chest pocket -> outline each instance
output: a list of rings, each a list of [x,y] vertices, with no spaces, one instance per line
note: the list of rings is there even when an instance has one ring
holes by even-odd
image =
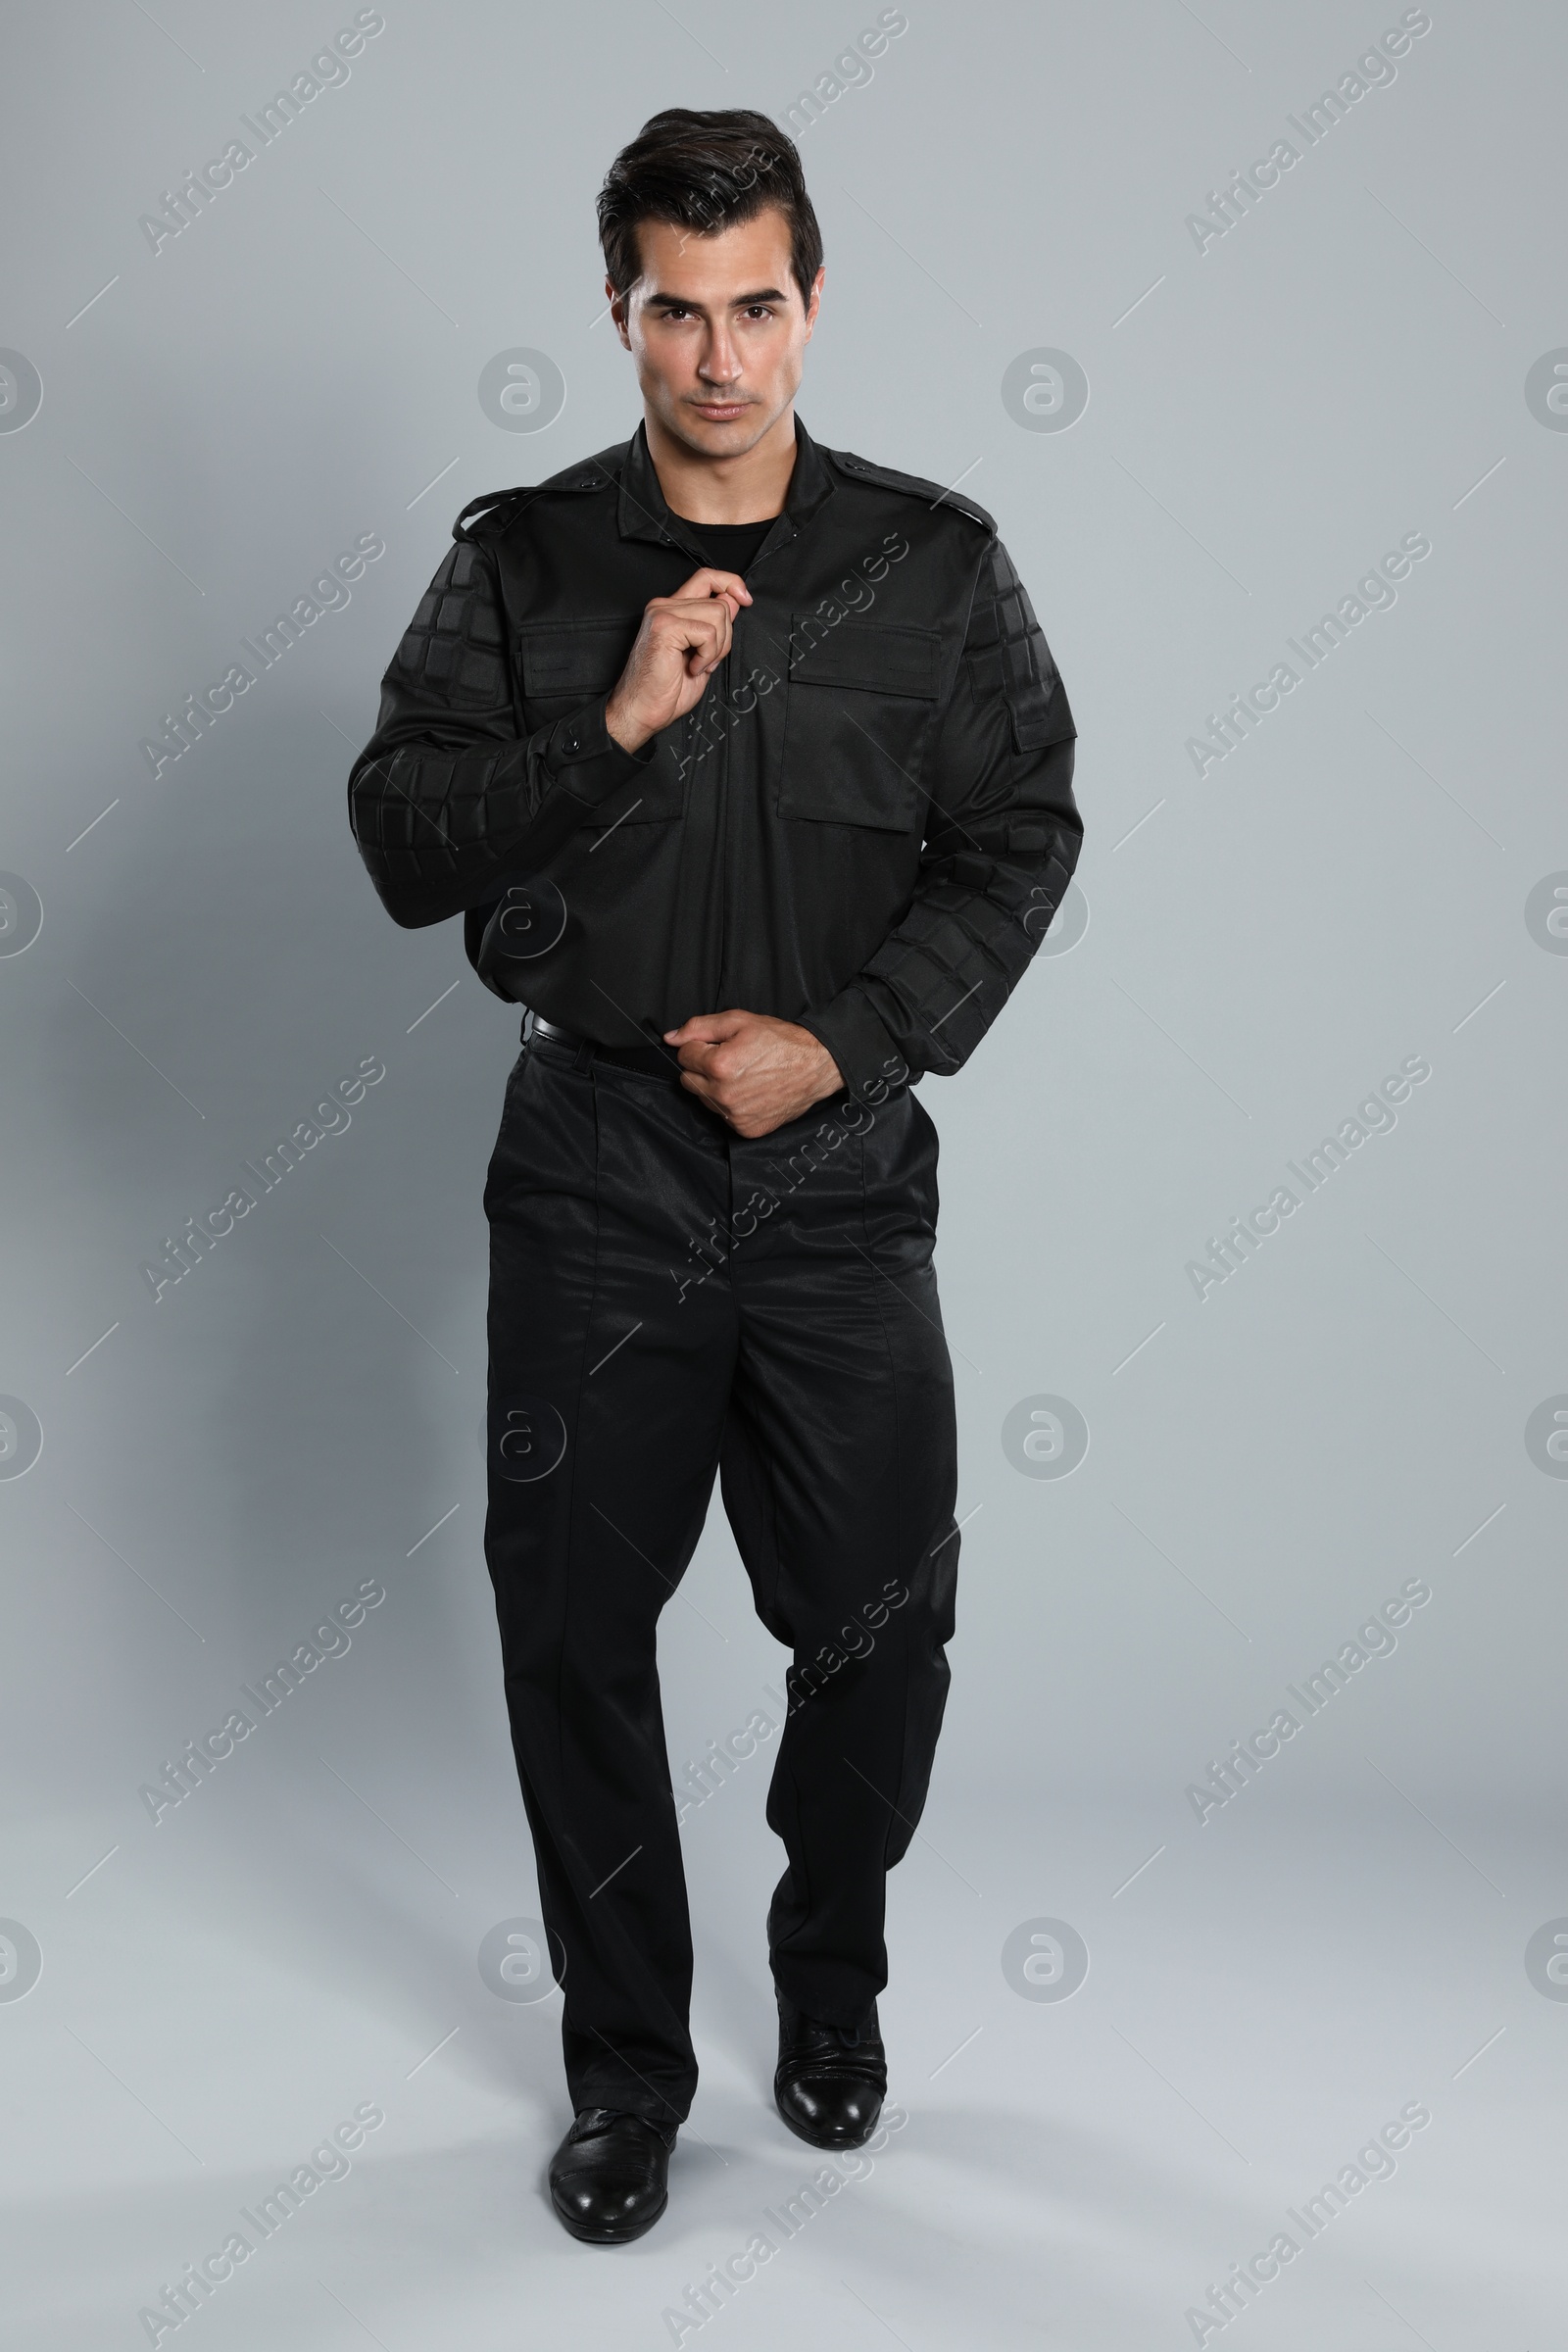
[[[517,632],[517,656],[526,727],[531,734],[609,693],[620,677],[640,625],[640,614],[526,623]],[[685,784],[672,742],[657,739],[653,759],[635,779],[601,803],[584,822],[588,830],[606,830],[672,820],[684,812]]]
[[[777,808],[780,816],[907,833],[920,826],[926,811],[919,780],[941,694],[942,643],[940,632],[917,626],[848,618],[831,627],[814,614],[792,616],[783,759]]]

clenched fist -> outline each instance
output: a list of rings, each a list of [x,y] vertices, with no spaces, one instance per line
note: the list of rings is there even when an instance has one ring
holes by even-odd
[[[671,597],[650,600],[624,670],[608,700],[606,729],[624,750],[635,753],[655,734],[690,710],[702,699],[710,675],[729,652],[735,612],[754,599],[739,575],[708,566],[693,574]]]
[[[835,1058],[811,1032],[795,1023],[736,1008],[716,1013],[695,1016],[664,1035],[665,1043],[676,1047],[683,1075],[681,1082],[744,1139],[760,1139],[844,1087]]]

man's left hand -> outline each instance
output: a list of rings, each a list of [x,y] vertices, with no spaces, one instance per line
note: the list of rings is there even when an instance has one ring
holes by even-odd
[[[736,1008],[693,1017],[664,1035],[664,1042],[678,1049],[683,1084],[743,1138],[756,1139],[766,1135],[845,1086],[835,1058],[812,1033],[795,1023]]]

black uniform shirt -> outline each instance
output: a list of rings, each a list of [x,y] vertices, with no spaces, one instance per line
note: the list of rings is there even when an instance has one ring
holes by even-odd
[[[796,460],[783,513],[765,522],[718,529],[759,534],[742,566],[755,602],[736,616],[731,649],[694,710],[629,755],[605,730],[604,712],[651,597],[672,594],[716,543],[667,507],[643,431],[538,485],[473,501],[384,678],[378,726],[349,778],[350,824],[375,888],[394,920],[415,927],[464,914],[466,954],[491,991],[608,1046],[656,1039],[693,1014],[735,1006],[801,1022],[825,1044],[854,1093],[962,1065],[1025,969],[1071,876],[1083,833],[1071,787],[1076,727],[1046,640],[990,515],[963,496],[814,443],[796,417]]]

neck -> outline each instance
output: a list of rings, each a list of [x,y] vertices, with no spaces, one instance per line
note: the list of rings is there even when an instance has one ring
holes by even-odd
[[[661,487],[671,512],[697,523],[730,524],[768,519],[782,512],[795,463],[796,449],[794,410],[790,403],[751,450],[729,457],[712,457],[697,452],[674,436],[659,417],[645,410],[647,441]]]

